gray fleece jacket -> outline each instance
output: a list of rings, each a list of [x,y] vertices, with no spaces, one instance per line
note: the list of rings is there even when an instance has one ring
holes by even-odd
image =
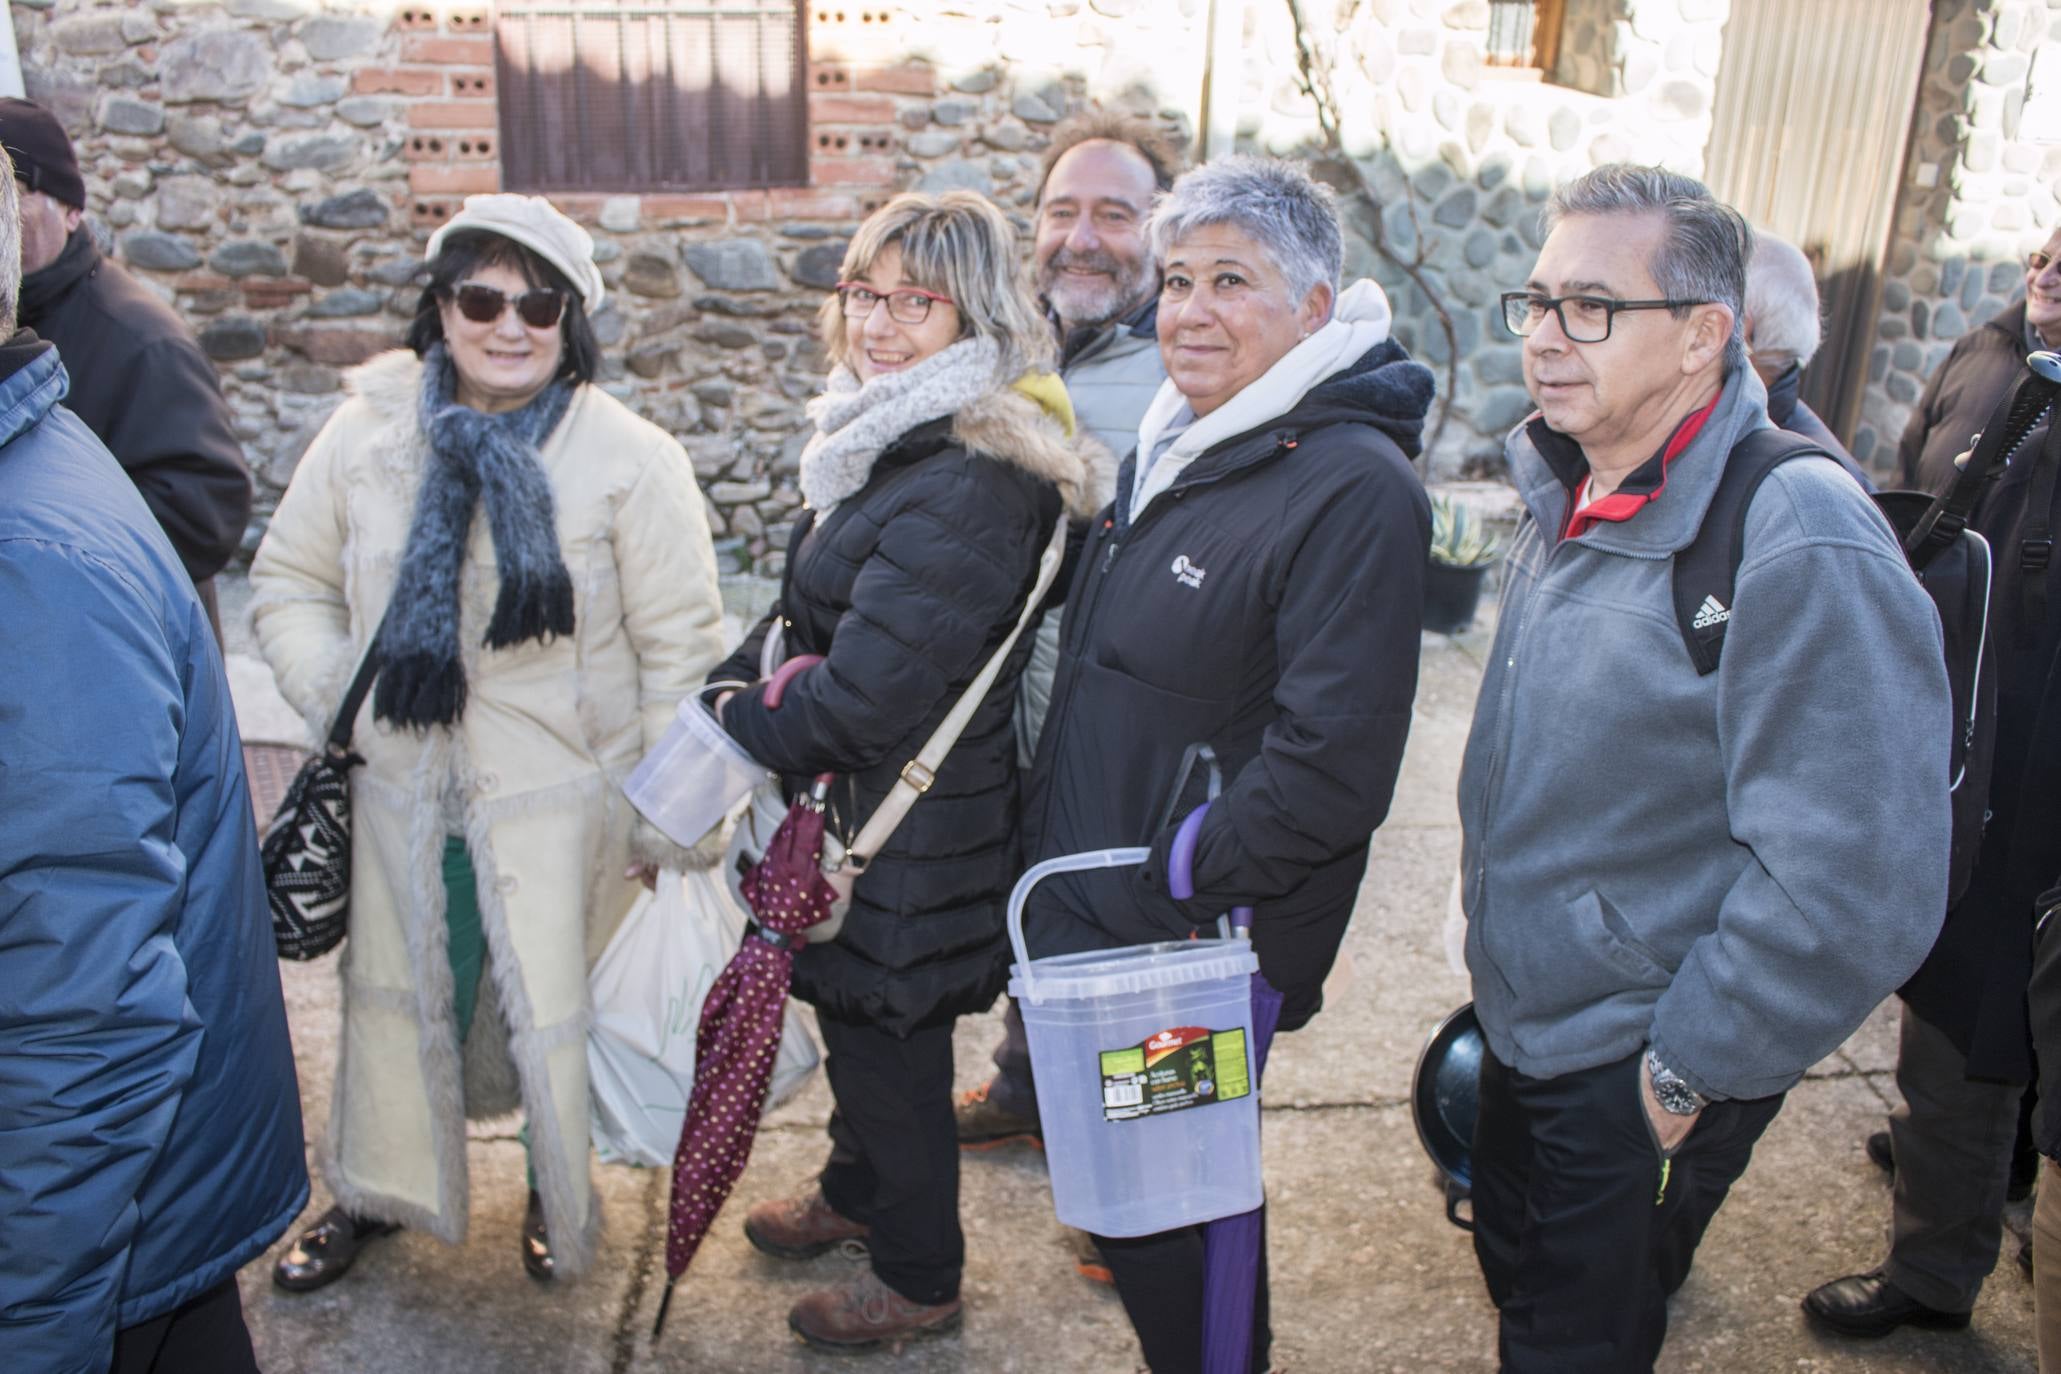
[[[1748,369],[1731,375],[1703,430],[1666,469],[1662,494],[1630,518],[1564,541],[1571,447],[1536,420],[1511,432],[1506,451],[1526,508],[1508,558],[1495,644],[1484,676],[1460,782],[1468,962],[1486,1042],[1501,1061],[1532,1077],[1551,1077],[1623,1059],[1647,1043],[1696,1090],[1712,1098],[1755,1098],[1787,1090],[1919,966],[1942,924],[1948,870],[1950,705],[1937,618],[1886,524],[1856,484],[1828,459],[1797,459],[1774,470],[1753,500],[1720,669],[1699,678],[1683,645],[1671,601],[1672,555],[1692,541],[1734,442],[1767,423],[1762,384]],[[1557,472],[1539,442],[1562,458]]]

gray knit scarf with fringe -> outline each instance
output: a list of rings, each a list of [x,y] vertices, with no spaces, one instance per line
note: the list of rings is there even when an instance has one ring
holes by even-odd
[[[804,408],[816,427],[800,457],[798,485],[820,524],[839,503],[866,487],[875,461],[885,447],[918,425],[952,414],[995,389],[1001,382],[1001,347],[990,338],[976,337],[958,341],[902,371],[882,374],[862,384],[848,366],[839,365],[827,376],[825,393],[810,400]]]
[[[455,373],[444,344],[438,343],[424,356],[418,418],[431,449],[394,588],[379,634],[382,661],[374,692],[375,718],[418,730],[455,721],[464,711],[467,689],[460,648],[461,580],[474,513],[484,503],[499,577],[499,592],[483,643],[493,650],[574,630],[574,591],[558,545],[553,490],[540,462],[539,448],[563,418],[574,388],[566,378],[555,379],[521,409],[488,415],[454,400]]]

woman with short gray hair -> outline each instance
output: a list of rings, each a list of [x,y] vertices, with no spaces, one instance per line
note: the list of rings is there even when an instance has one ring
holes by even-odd
[[[1260,969],[1285,996],[1281,1028],[1293,1030],[1314,1016],[1366,868],[1371,834],[1388,810],[1414,701],[1429,534],[1428,501],[1410,464],[1434,390],[1431,374],[1391,339],[1388,301],[1371,280],[1339,291],[1343,240],[1330,193],[1293,162],[1236,156],[1188,172],[1157,205],[1149,230],[1164,273],[1156,328],[1169,379],[1147,411],[1112,505],[1092,524],[1064,624],[1052,710],[1041,737],[1025,825],[1029,859],[1149,841],[1152,859],[1126,876],[1053,878],[1034,890],[1025,924],[1037,955],[1184,939],[1232,907],[1253,906]],[[1140,1238],[1097,1238],[1152,1370],[1162,1374],[1201,1369],[1203,1259],[1200,1227]],[[1175,828],[1210,795],[1204,778],[1177,779],[1185,752],[1207,742],[1223,770],[1223,786],[1201,824],[1191,899],[1173,897],[1165,876]],[[1251,1368],[1266,1370],[1269,1337],[1263,1293],[1255,1321]]]

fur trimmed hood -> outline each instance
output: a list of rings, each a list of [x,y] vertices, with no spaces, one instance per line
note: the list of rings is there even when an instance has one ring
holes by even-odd
[[[1111,451],[1082,427],[1068,433],[1059,416],[1024,391],[1010,388],[993,391],[957,412],[950,431],[954,440],[971,450],[1014,466],[1059,488],[1069,517],[1083,521],[1112,500],[1117,462]]]

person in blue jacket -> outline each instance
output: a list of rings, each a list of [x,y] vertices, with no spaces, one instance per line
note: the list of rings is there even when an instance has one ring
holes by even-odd
[[[235,1272],[284,1232],[308,1199],[299,1097],[248,791],[227,680],[206,613],[174,550],[114,457],[61,402],[70,382],[54,348],[14,323],[19,286],[19,206],[12,171],[0,155],[0,694],[0,1371],[237,1374],[257,1369],[237,1293]]]

